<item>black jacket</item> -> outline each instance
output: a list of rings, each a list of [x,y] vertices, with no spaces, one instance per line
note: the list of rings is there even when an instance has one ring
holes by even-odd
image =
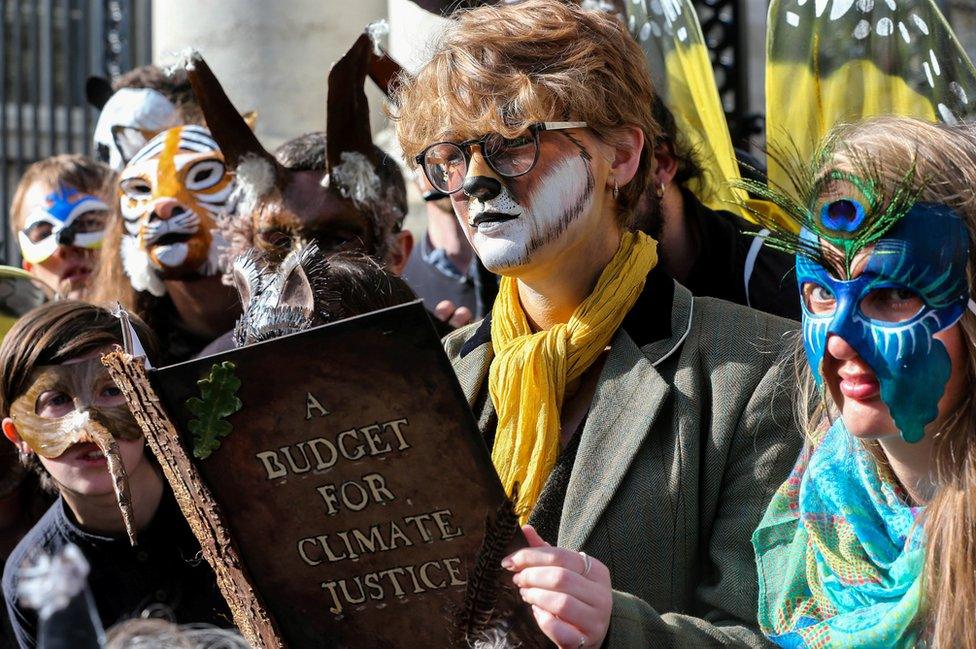
[[[695,296],[714,297],[754,308],[764,312],[799,321],[801,316],[800,300],[795,275],[795,260],[793,256],[767,246],[761,237],[754,236],[761,228],[730,212],[712,210],[704,205],[690,192],[683,190],[685,209],[685,217],[697,237],[699,248],[698,257],[690,273],[683,283]]]
[[[162,605],[171,612],[177,623],[207,623],[225,627],[232,626],[231,616],[219,592],[213,571],[201,555],[199,545],[167,487],[155,516],[147,528],[138,533],[138,546],[131,546],[126,536],[107,536],[91,533],[80,528],[62,499],[58,499],[29,533],[20,542],[7,561],[3,574],[2,589],[16,644],[25,648],[34,648],[37,642],[38,620],[35,611],[22,607],[16,599],[18,569],[26,562],[31,563],[39,553],[54,554],[70,542],[78,546],[91,566],[88,581],[102,624],[106,628],[122,620],[137,616],[148,607]]]

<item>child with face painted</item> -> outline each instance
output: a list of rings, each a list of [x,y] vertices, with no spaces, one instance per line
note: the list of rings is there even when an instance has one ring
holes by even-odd
[[[52,294],[78,299],[86,292],[110,213],[108,196],[114,191],[115,174],[105,165],[80,155],[60,155],[36,162],[27,168],[14,194],[11,206],[11,226],[20,246],[24,269],[45,285]]]
[[[43,305],[23,316],[0,343],[0,410],[4,435],[16,446],[23,457],[36,458],[59,490],[59,498],[11,554],[3,573],[3,591],[16,641],[23,647],[35,647],[38,618],[15,598],[19,569],[37,553],[54,554],[69,542],[79,546],[91,566],[89,582],[104,627],[159,603],[173,609],[178,622],[226,622],[225,609],[210,567],[196,559],[200,549],[156,466],[146,454],[142,434],[106,369],[100,364],[100,356],[122,342],[121,322],[105,309],[76,301],[62,301]],[[139,320],[133,320],[140,340],[147,343],[150,356],[155,352],[154,336]]]
[[[976,256],[973,234],[976,230],[976,132],[904,118],[882,118],[834,130],[813,166],[797,168],[801,186],[790,215],[802,229],[799,237],[781,227],[770,236],[797,254],[797,274],[803,311],[803,344],[810,369],[805,393],[818,407],[800,403],[809,439],[791,476],[774,498],[753,538],[760,575],[759,620],[766,635],[783,647],[915,647],[976,647],[976,510],[973,506],[976,470],[974,375],[976,364],[976,319],[971,278]]]
[[[767,501],[795,458],[800,444],[789,413],[790,370],[777,363],[790,322],[719,300],[694,297],[657,266],[657,243],[633,229],[634,208],[649,180],[658,128],[650,114],[654,91],[640,49],[617,18],[558,2],[533,0],[509,6],[483,7],[459,13],[427,65],[399,92],[395,114],[401,147],[437,190],[449,195],[463,230],[484,265],[503,278],[490,316],[445,338],[445,345],[489,447],[504,488],[519,495],[516,508],[531,546],[503,560],[544,633],[561,648],[765,646],[755,618],[756,573],[748,541]]]

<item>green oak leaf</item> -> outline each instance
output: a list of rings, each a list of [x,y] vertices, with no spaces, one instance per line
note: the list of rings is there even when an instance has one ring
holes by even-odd
[[[234,427],[225,418],[242,409],[242,403],[236,394],[242,383],[234,374],[235,366],[230,360],[212,366],[209,376],[198,381],[201,398],[192,397],[186,401],[186,406],[197,418],[190,420],[187,425],[193,436],[193,455],[199,459],[205,459],[220,446],[220,439],[230,434]]]

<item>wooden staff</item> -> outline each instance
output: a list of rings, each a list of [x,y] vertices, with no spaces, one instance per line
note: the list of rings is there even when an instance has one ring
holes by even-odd
[[[219,507],[181,443],[179,434],[164,410],[148,379],[142,357],[135,358],[119,349],[100,358],[124,396],[151,449],[162,468],[178,503],[194,534],[200,543],[204,556],[215,572],[220,590],[232,613],[235,624],[249,644],[258,649],[283,649],[285,645],[277,628],[258,594],[249,581],[238,550],[232,539]]]

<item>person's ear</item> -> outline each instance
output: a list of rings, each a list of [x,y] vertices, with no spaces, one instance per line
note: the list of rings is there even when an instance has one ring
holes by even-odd
[[[674,179],[678,171],[678,162],[672,151],[670,145],[664,144],[659,144],[654,149],[652,164],[652,179],[655,187],[666,186],[670,184]]]
[[[4,435],[10,442],[17,446],[21,453],[26,455],[31,452],[26,442],[21,438],[13,421],[10,417],[2,419],[2,427]]]
[[[408,230],[404,230],[396,234],[396,242],[390,253],[387,268],[389,271],[398,276],[402,273],[408,261],[414,245],[414,239],[412,233]]]
[[[617,130],[617,142],[614,147],[614,156],[610,172],[607,178],[608,187],[611,191],[614,187],[622,187],[628,184],[636,174],[645,142],[643,131],[635,125],[626,125]]]

